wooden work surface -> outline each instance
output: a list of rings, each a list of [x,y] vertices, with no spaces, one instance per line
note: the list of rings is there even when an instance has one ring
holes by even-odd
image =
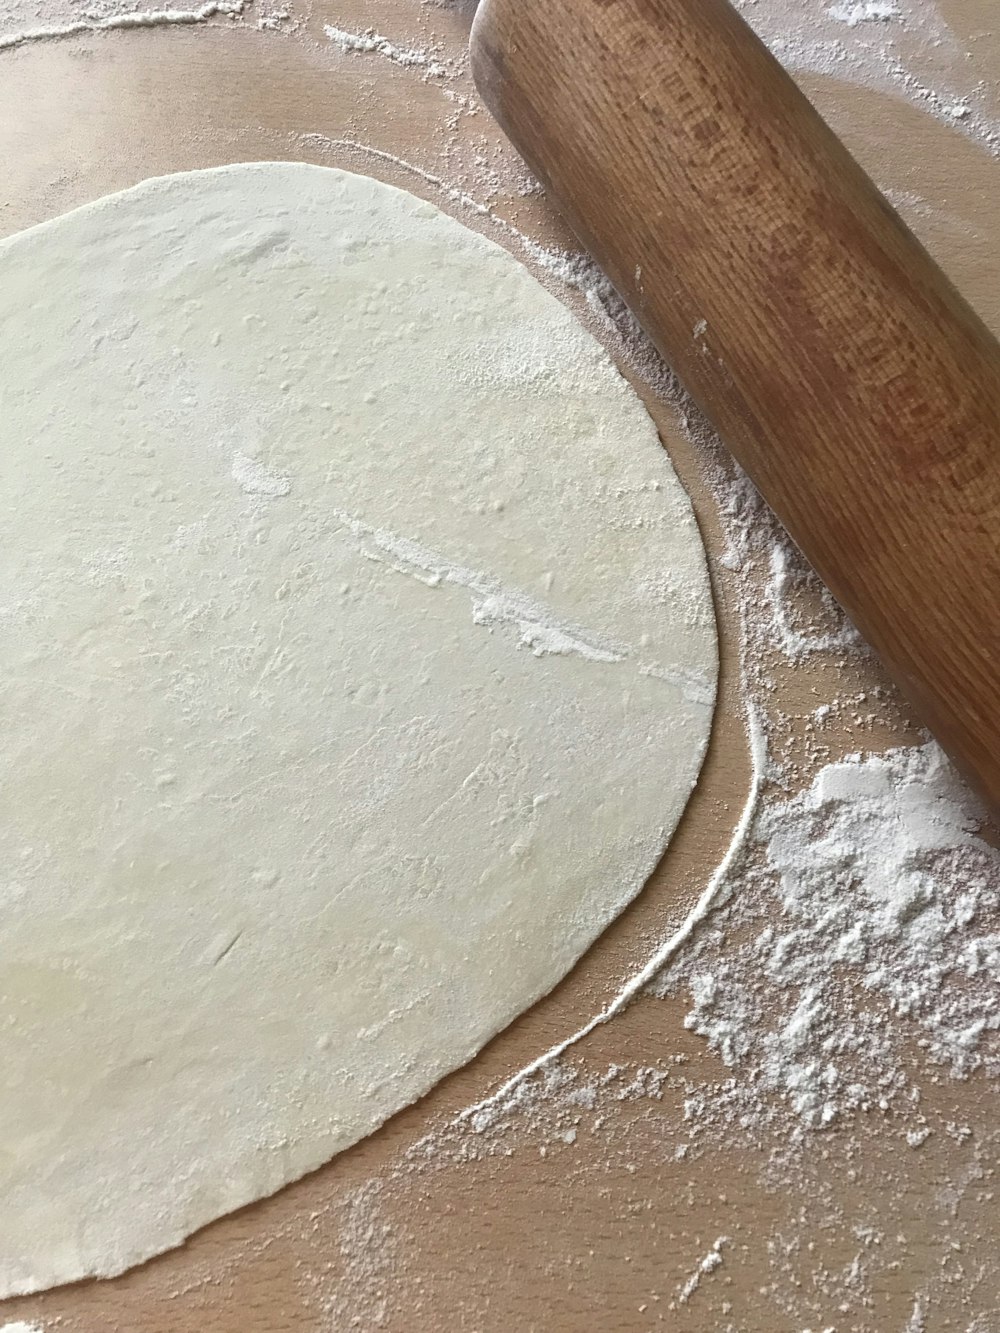
[[[723,647],[723,688],[710,759],[675,843],[650,886],[558,989],[428,1097],[313,1176],[202,1231],[186,1245],[115,1281],[83,1284],[0,1306],[0,1321],[23,1319],[71,1333],[321,1333],[388,1328],[402,1333],[627,1330],[837,1330],[1000,1330],[1000,1235],[990,1167],[1000,1096],[987,1080],[925,1080],[924,1112],[949,1130],[916,1151],[877,1108],[790,1147],[780,1120],[700,1126],[689,1104],[692,1088],[724,1101],[738,1078],[684,1023],[687,996],[642,1000],[585,1040],[569,1058],[582,1075],[600,1078],[614,1066],[682,1070],[659,1081],[656,1095],[625,1097],[597,1116],[583,1104],[571,1119],[540,1104],[494,1134],[448,1130],[453,1116],[598,1011],[692,904],[724,854],[747,793],[749,765],[741,712],[735,576],[725,567],[716,492],[678,411],[626,363],[694,500],[712,559]],[[545,245],[571,244],[479,105],[461,60],[473,4],[402,0],[321,0],[282,19],[272,10],[190,26],[88,34],[0,51],[0,232],[9,233],[154,174],[244,160],[291,158],[358,169],[414,191],[503,242],[490,218],[458,197],[464,191]],[[1000,164],[972,138],[896,95],[808,74],[803,83],[986,320],[1000,333]],[[991,0],[930,0],[963,50],[963,76],[1000,112],[1000,35]],[[776,713],[795,720],[833,689],[856,696],[882,683],[870,661],[820,656],[780,672]],[[900,704],[887,697],[874,721],[847,715],[827,739],[834,754],[914,738]],[[357,33],[373,26],[403,49],[439,46],[447,76],[377,54],[345,54],[323,34],[324,23]],[[66,20],[65,11],[28,3],[0,13],[6,31]],[[823,8],[811,0],[761,0],[760,9],[800,16]],[[944,56],[932,45],[912,57],[929,87]],[[723,1261],[686,1287],[721,1236]],[[845,23],[843,45],[865,38]]]

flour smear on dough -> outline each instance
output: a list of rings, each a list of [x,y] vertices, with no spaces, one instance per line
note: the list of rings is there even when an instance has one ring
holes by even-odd
[[[3,715],[0,923],[1,1057],[8,1090],[0,1105],[0,1294],[121,1270],[181,1241],[197,1227],[317,1167],[430,1088],[557,982],[642,885],[664,849],[700,770],[717,678],[715,626],[704,554],[693,515],[645,410],[594,340],[511,256],[419,199],[357,175],[297,164],[252,164],[154,180],[0,244],[5,562],[0,577],[0,705]]]

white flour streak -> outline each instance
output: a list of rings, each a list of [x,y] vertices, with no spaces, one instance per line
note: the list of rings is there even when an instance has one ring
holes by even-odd
[[[926,1325],[924,1315],[924,1305],[921,1297],[917,1296],[914,1300],[912,1312],[902,1333],[926,1333]],[[969,1333],[974,1333],[974,1326],[970,1326]],[[987,1333],[987,1330],[983,1329],[983,1333]]]
[[[446,74],[445,66],[425,51],[397,46],[372,29],[360,34],[352,33],[330,25],[324,25],[324,31],[327,37],[338,45],[343,53],[376,54],[404,67],[417,67],[423,69],[429,77],[438,78]]]
[[[382,560],[398,573],[410,576],[433,589],[443,584],[456,584],[473,592],[472,619],[476,625],[514,625],[520,632],[520,642],[537,657],[576,655],[597,663],[616,663],[637,657],[636,649],[580,627],[561,623],[548,607],[516,589],[505,588],[491,575],[458,565],[414,540],[369,524],[337,508],[332,514],[356,536],[372,545],[376,550],[360,548],[371,560]],[[641,676],[650,676],[674,687],[690,703],[710,708],[715,702],[715,692],[702,675],[684,669],[640,662],[637,667]]]
[[[630,652],[627,646],[608,642],[580,627],[559,624],[548,608],[521,592],[503,588],[492,576],[457,565],[441,555],[408,538],[376,528],[345,512],[335,510],[333,515],[357,537],[369,542],[379,554],[361,548],[372,560],[387,556],[389,568],[416,578],[431,588],[446,583],[461,586],[478,595],[473,601],[473,622],[482,626],[515,625],[521,632],[521,643],[529,647],[537,657],[550,653],[560,655],[575,654],[596,662],[611,663],[622,661]]]
[[[700,1285],[702,1277],[715,1271],[723,1262],[721,1250],[723,1246],[730,1243],[730,1237],[724,1235],[718,1237],[711,1248],[680,1290],[675,1302],[671,1303],[671,1308],[687,1304],[691,1297]]]
[[[577,654],[594,661],[609,663],[622,661],[624,654],[613,649],[600,647],[588,642],[578,633],[570,632],[545,620],[542,608],[519,595],[499,592],[484,596],[482,600],[473,602],[473,622],[483,626],[513,624],[521,631],[521,644],[531,648],[534,656]],[[447,581],[457,581],[449,576]]]
[[[685,697],[689,702],[707,705],[715,704],[715,692],[704,678],[672,668],[657,666],[640,665],[640,674],[647,675],[664,680],[679,687]]]
[[[751,704],[747,712],[747,728],[752,771],[749,794],[727,851],[700,897],[680,926],[656,951],[639,972],[626,983],[609,1005],[569,1037],[554,1045],[513,1075],[488,1097],[462,1111],[457,1118],[457,1122],[470,1121],[476,1131],[488,1128],[495,1115],[502,1113],[511,1095],[536,1074],[545,1070],[598,1027],[609,1022],[624,1010],[670,963],[692,938],[702,922],[727,901],[731,890],[729,878],[743,850],[753,823],[762,789],[767,760],[765,735],[755,710]]]
[[[346,138],[332,138],[317,132],[309,132],[300,136],[300,141],[323,149],[327,151],[344,149],[400,168],[415,175],[420,179],[440,190],[445,197],[480,216],[487,217],[502,229],[518,237],[527,244],[526,238],[509,224],[502,220],[486,205],[481,203],[464,191],[450,186],[439,176],[401,157],[363,142]]]
[[[428,183],[444,191],[448,189],[442,178],[421,168],[408,160],[360,141],[346,138],[331,138],[318,132],[309,132],[301,135],[301,142],[328,150],[346,149],[401,168],[414,174]]]
[[[118,29],[146,28],[162,25],[188,25],[204,23],[217,16],[241,16],[244,8],[244,0],[212,0],[196,10],[177,10],[173,9],[131,12],[94,20],[79,21],[63,25],[31,29],[0,37],[0,51],[17,47],[33,42],[54,40],[81,34],[108,31]]]

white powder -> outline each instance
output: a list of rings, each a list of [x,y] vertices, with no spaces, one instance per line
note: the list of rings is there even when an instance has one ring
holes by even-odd
[[[232,477],[246,494],[271,498],[283,498],[291,493],[291,478],[268,468],[258,460],[250,457],[239,451],[235,451],[232,458],[231,471]]]
[[[886,21],[900,17],[900,10],[893,0],[854,0],[850,3],[842,3],[831,5],[826,11],[831,17],[852,27],[862,23],[874,21]]]
[[[343,53],[377,54],[399,65],[424,69],[428,77],[440,79],[446,72],[445,66],[426,51],[398,46],[371,29],[359,34],[346,31],[330,25],[324,25],[324,32],[329,39],[338,44]]]
[[[926,1325],[924,1315],[923,1303],[919,1296],[914,1301],[913,1308],[903,1333],[926,1333]]]
[[[558,623],[550,609],[519,590],[504,588],[491,575],[457,565],[441,554],[403,536],[373,527],[354,515],[334,510],[332,514],[360,540],[360,549],[371,559],[387,564],[396,571],[416,578],[431,588],[451,583],[473,592],[472,621],[487,628],[511,625],[519,630],[521,643],[530,648],[536,656],[576,654],[595,662],[616,663],[635,653],[630,646],[609,641],[598,641],[595,635],[581,628]]]
[[[804,1157],[862,1150],[851,1112],[892,1110],[884,1128],[919,1171],[950,1143],[919,1092],[930,1083],[975,1068],[994,1074],[996,1027],[979,1021],[996,1009],[998,855],[974,832],[978,812],[932,745],[877,749],[833,761],[824,747],[845,724],[869,732],[887,710],[888,691],[849,685],[850,675],[868,671],[865,647],[657,358],[611,286],[586,256],[539,246],[499,215],[496,159],[465,158],[457,136],[412,163],[361,142],[329,144],[339,161],[345,149],[392,171],[411,171],[419,193],[429,186],[522,253],[545,282],[580,302],[610,349],[674,406],[705,461],[723,521],[725,549],[720,562],[742,622],[744,687],[756,728],[753,783],[732,846],[688,918],[664,931],[665,940],[609,1005],[407,1154],[406,1170],[440,1170],[484,1156],[506,1157],[522,1148],[547,1157],[614,1153],[625,1102],[641,1102],[641,1118],[683,1088],[685,1120],[662,1120],[665,1157],[690,1164],[695,1188],[709,1188],[697,1160],[736,1139],[764,1148],[763,1174],[790,1203],[788,1247],[799,1245],[809,1223],[790,1211],[803,1190],[795,1172]],[[991,147],[988,102],[935,5],[906,0],[893,5],[755,0],[744,11],[788,66],[892,92]],[[673,1043],[645,1051],[642,1067],[612,1064],[603,1072],[572,1062],[577,1043],[619,1014],[652,979],[656,992],[684,998],[691,1028],[730,1065],[731,1078],[712,1081],[700,1061],[685,1067]],[[795,1281],[774,1221],[763,1221],[772,1275],[788,1276],[783,1296],[773,1289],[774,1327],[832,1333],[832,1311],[839,1306],[845,1326],[869,1326],[878,1260],[848,1256],[840,1273],[797,1250]],[[790,717],[774,664],[826,665],[840,663],[844,678]],[[723,1261],[719,1242],[674,1289],[675,1305],[693,1276],[692,1313],[704,1264]],[[941,1290],[915,1299],[908,1330],[918,1333]],[[822,1311],[802,1296],[802,1272],[831,1300]],[[833,1121],[844,1127],[836,1136],[813,1132]],[[965,1176],[950,1175],[958,1207]],[[796,1126],[796,1140],[768,1130]],[[453,115],[476,114],[474,98]]]
[[[724,1245],[730,1243],[730,1238],[726,1236],[719,1236],[711,1248],[691,1275],[683,1285],[678,1294],[675,1302],[671,1302],[671,1309],[687,1304],[690,1299],[700,1285],[702,1277],[711,1273],[721,1265],[723,1261],[721,1250]]]
[[[924,111],[954,125],[957,119],[961,129],[994,153],[1000,151],[1000,126],[991,92],[970,67],[967,49],[960,44],[938,5],[922,0],[837,0],[829,5],[792,4],[785,0],[736,0],[745,17],[775,54],[792,72],[819,74],[901,96]],[[955,118],[950,109],[956,105],[965,107],[965,114]]]
[[[516,1105],[526,1086],[539,1073],[546,1075],[565,1053],[597,1028],[609,1022],[631,1004],[689,943],[701,925],[717,908],[729,891],[730,874],[741,856],[756,810],[763,780],[764,754],[763,737],[756,714],[752,711],[748,714],[749,742],[753,766],[750,791],[728,851],[699,898],[685,918],[606,1007],[575,1032],[547,1050],[516,1073],[488,1097],[459,1113],[458,1122],[469,1120],[477,1132],[493,1124]]]
[[[856,649],[861,646],[860,636],[788,543],[777,539],[771,547],[769,554],[769,577],[765,591],[772,618],[770,628],[776,640],[776,645],[789,660],[799,661],[813,654]],[[821,606],[804,609],[800,594],[809,584],[822,601]]]
[[[345,1265],[345,1274],[341,1286],[325,1303],[324,1313],[331,1321],[331,1329],[377,1329],[385,1326],[389,1318],[389,1298],[394,1282],[394,1271],[398,1262],[398,1241],[384,1213],[381,1183],[374,1180],[365,1183],[349,1192],[343,1202],[344,1214],[340,1244],[340,1252]]]
[[[805,791],[790,798],[769,790],[754,820],[750,840],[756,850],[731,883],[731,907],[657,988],[664,994],[683,981],[693,1001],[686,1023],[764,1094],[777,1093],[808,1126],[826,1126],[847,1109],[883,1107],[898,1101],[911,1080],[904,1070],[904,1049],[912,1039],[935,1062],[959,1077],[985,1064],[994,1075],[1000,1068],[985,1039],[1000,1027],[995,998],[1000,983],[1000,854],[974,833],[983,816],[935,745],[928,744],[872,756],[855,756],[822,768]]]
[[[187,25],[204,23],[216,16],[240,16],[243,12],[245,0],[212,0],[195,10],[178,10],[174,9],[126,12],[92,20],[88,19],[59,25],[23,30],[0,37],[0,51],[33,42],[53,40],[81,34],[119,29],[152,27],[163,25]]]

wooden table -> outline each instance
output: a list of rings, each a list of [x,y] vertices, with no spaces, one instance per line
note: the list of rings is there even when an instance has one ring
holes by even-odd
[[[478,1059],[362,1144],[276,1196],[206,1228],[184,1246],[115,1281],[82,1284],[0,1307],[0,1319],[26,1319],[70,1333],[311,1333],[385,1329],[400,1333],[648,1330],[903,1330],[914,1312],[914,1293],[933,1287],[925,1329],[1000,1330],[1000,1275],[991,1164],[1000,1097],[987,1083],[929,1083],[926,1109],[957,1128],[915,1153],[893,1124],[873,1114],[790,1147],[777,1123],[740,1125],[719,1109],[731,1099],[730,1070],[683,1025],[687,999],[642,999],[568,1057],[581,1082],[605,1077],[610,1091],[595,1108],[550,1089],[480,1134],[453,1128],[453,1116],[598,1010],[692,903],[725,851],[747,791],[748,763],[741,719],[734,576],[723,565],[719,518],[701,450],[681,427],[677,411],[626,362],[695,501],[713,560],[724,655],[723,695],[706,772],[672,848],[648,889],[554,993],[497,1038]],[[261,29],[260,14],[195,26],[92,34],[0,52],[0,231],[7,233],[154,174],[243,160],[294,158],[362,170],[422,195],[503,242],[494,222],[447,190],[465,191],[538,242],[566,246],[568,240],[476,101],[462,56],[472,3],[405,0],[318,0]],[[1000,165],[972,141],[902,100],[816,77],[806,85],[878,180],[909,211],[911,221],[987,320],[1000,332]],[[837,687],[858,692],[881,681],[874,666],[829,660],[782,673],[776,708],[794,719]],[[995,97],[1000,55],[990,0],[939,0],[954,32]],[[344,54],[323,33],[324,22],[356,33],[372,25],[402,48],[439,46],[445,76],[380,55]],[[846,751],[912,736],[901,708],[890,700],[875,730],[845,724],[830,740]],[[574,294],[545,272],[542,276],[607,338]],[[806,11],[808,0],[768,0],[770,10]],[[721,1237],[721,1263],[691,1278]]]

